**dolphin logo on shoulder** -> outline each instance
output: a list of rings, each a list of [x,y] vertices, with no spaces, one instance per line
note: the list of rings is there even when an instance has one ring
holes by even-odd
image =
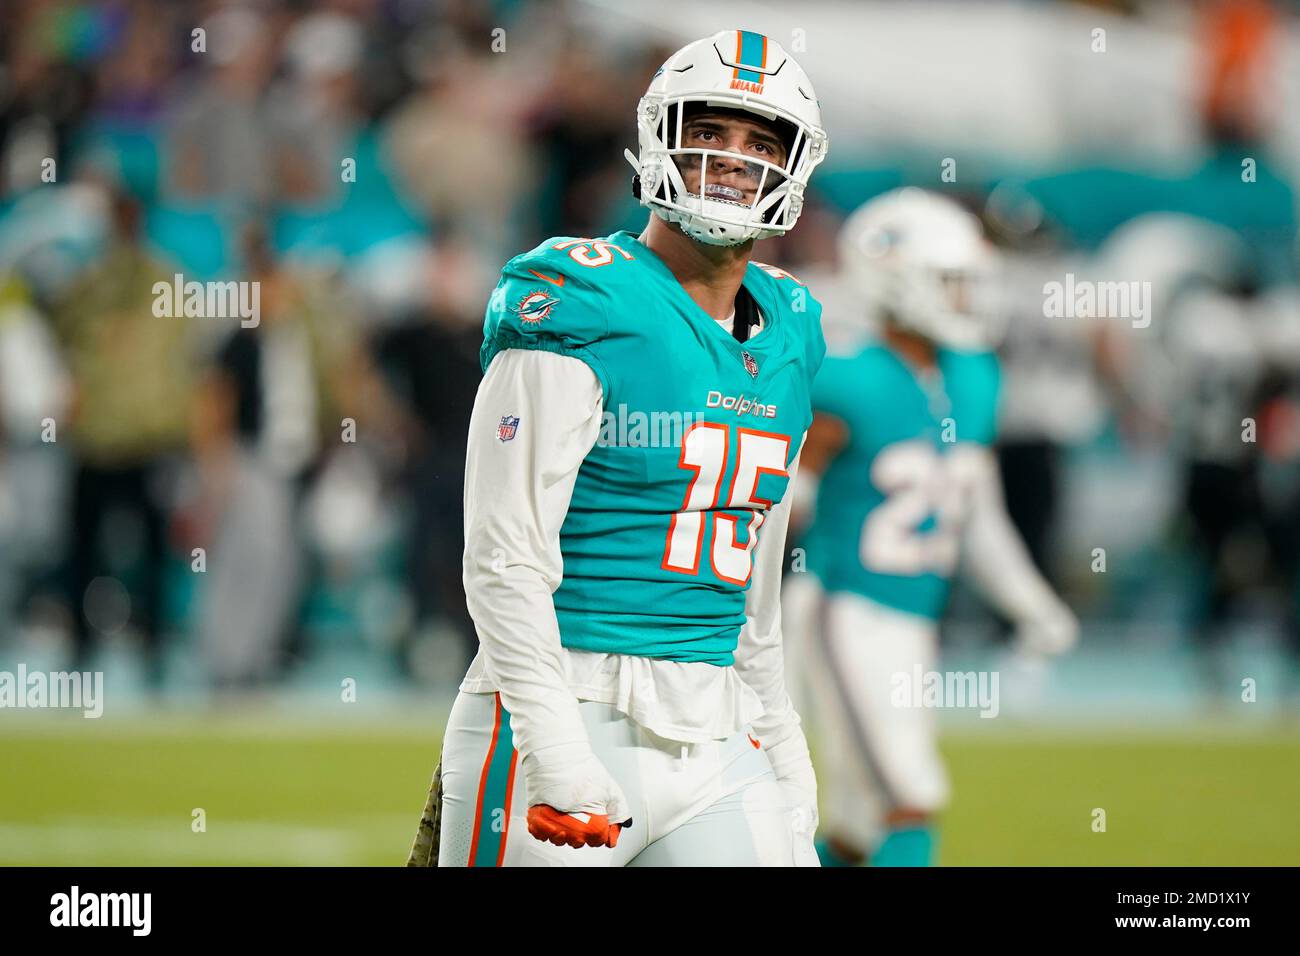
[[[530,325],[539,324],[550,315],[555,306],[559,304],[559,299],[540,289],[536,289],[529,292],[520,299],[513,309],[523,323]]]

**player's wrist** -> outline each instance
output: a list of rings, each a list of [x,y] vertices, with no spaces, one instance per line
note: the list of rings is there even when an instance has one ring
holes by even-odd
[[[612,822],[622,822],[630,816],[627,800],[619,786],[596,755],[588,742],[571,742],[548,746],[534,751],[521,759],[528,807],[545,805],[566,814],[579,813],[608,816]]]
[[[774,773],[790,808],[790,824],[797,844],[810,847],[819,822],[816,776],[802,729],[796,724],[787,729],[785,736],[775,744],[765,748]]]
[[[572,740],[538,746],[526,751],[520,747],[520,756],[521,766],[526,770],[533,768],[540,770],[549,771],[559,768],[583,765],[587,759],[594,759],[594,754],[588,741],[584,740],[578,741]]]
[[[1017,625],[1016,643],[1023,650],[1046,654],[1058,654],[1067,651],[1077,642],[1079,626],[1078,619],[1068,607],[1058,600],[1045,604],[1033,614],[1025,616]]]
[[[794,781],[803,783],[815,792],[815,778],[809,749],[802,729],[797,723],[783,727],[778,736],[768,735],[759,737],[760,741],[778,780],[782,782]]]
[[[549,763],[580,751],[590,751],[590,741],[578,702],[559,674],[544,684],[539,677],[526,685],[501,678],[494,648],[487,656],[487,673],[499,690],[502,706],[509,714],[511,736],[521,761],[535,753],[546,751],[545,759]],[[558,748],[572,748],[567,751]]]

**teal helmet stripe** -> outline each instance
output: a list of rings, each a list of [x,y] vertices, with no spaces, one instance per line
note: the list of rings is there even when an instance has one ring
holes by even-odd
[[[755,67],[759,70],[751,70],[737,69],[736,79],[754,83],[761,83],[764,75],[758,71],[766,67],[766,39],[763,35],[748,31],[738,31],[739,35],[737,62],[743,66]]]

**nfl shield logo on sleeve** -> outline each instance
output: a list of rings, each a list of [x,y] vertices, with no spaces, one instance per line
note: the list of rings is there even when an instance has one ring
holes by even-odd
[[[745,369],[752,377],[756,378],[759,370],[758,364],[752,355],[747,351],[742,351],[742,357]]]
[[[515,437],[520,418],[517,416],[511,416],[507,415],[502,417],[497,429],[497,436],[500,442],[507,442],[511,440]]]

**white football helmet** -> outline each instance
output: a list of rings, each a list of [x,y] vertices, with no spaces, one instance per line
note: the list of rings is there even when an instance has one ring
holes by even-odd
[[[980,220],[947,197],[910,186],[880,195],[857,209],[842,227],[839,242],[841,266],[854,292],[866,299],[870,315],[886,318],[941,345],[962,349],[980,349],[996,347],[1006,327],[992,300],[996,253],[983,237]]]
[[[685,46],[666,61],[653,78],[637,109],[639,156],[626,149],[625,156],[638,174],[640,202],[669,223],[676,222],[694,240],[713,245],[732,245],[783,234],[792,228],[802,210],[804,190],[813,169],[824,160],[829,139],[821,127],[820,109],[810,81],[798,64],[771,38],[747,31],[724,31]],[[748,154],[743,157],[758,184],[751,201],[734,198],[740,191],[718,183],[708,184],[708,159],[726,151],[681,147],[684,116],[711,108],[744,111],[769,122],[781,133],[787,153],[783,167]],[[680,164],[701,167],[698,192],[688,192]]]

